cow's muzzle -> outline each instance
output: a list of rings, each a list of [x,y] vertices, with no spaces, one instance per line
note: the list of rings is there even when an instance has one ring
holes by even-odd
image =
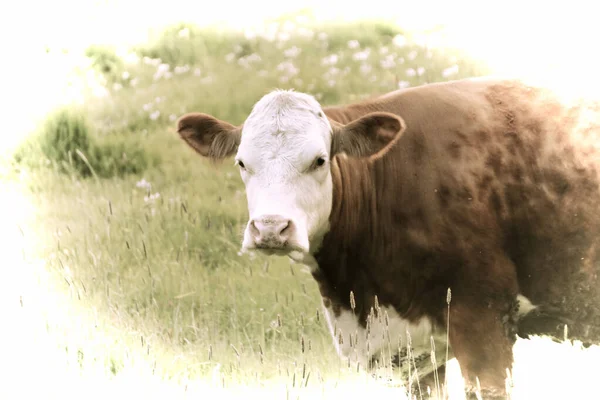
[[[291,219],[278,215],[263,215],[249,221],[246,234],[245,247],[249,249],[257,249],[269,251],[286,252],[294,250],[304,250],[304,246],[300,246],[297,239],[298,231],[296,225]]]

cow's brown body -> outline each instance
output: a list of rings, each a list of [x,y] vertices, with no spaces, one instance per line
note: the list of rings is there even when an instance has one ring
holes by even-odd
[[[513,362],[512,347],[517,335],[545,334],[562,339],[566,323],[568,337],[588,343],[600,343],[600,132],[600,104],[563,103],[549,91],[530,87],[515,81],[464,80],[403,90],[357,104],[323,109],[333,127],[331,174],[333,182],[333,204],[329,219],[329,229],[316,251],[311,248],[317,267],[312,270],[326,304],[338,315],[353,305],[363,327],[377,295],[379,304],[394,308],[403,319],[415,322],[426,316],[437,330],[447,331],[447,291],[451,290],[449,333],[450,345],[469,384],[478,377],[483,387],[503,391],[506,372]],[[241,129],[200,113],[182,118],[178,129],[183,138],[202,155],[220,159],[236,153]],[[346,154],[366,154],[390,141],[390,132],[401,132],[386,149],[368,157],[351,157],[334,150],[341,147]],[[524,296],[536,307],[533,311],[519,310],[519,295]],[[402,121],[382,115],[356,120],[375,112],[387,112],[400,117]],[[343,136],[337,126],[351,127]],[[351,290],[356,304],[349,304]]]
[[[505,368],[511,368],[514,333],[562,336],[566,321],[570,338],[590,342],[600,341],[600,174],[600,109],[597,104],[584,109],[563,107],[550,93],[511,82],[460,81],[405,90],[368,103],[323,109],[330,119],[346,123],[371,111],[387,111],[401,116],[408,127],[398,142],[382,157],[370,160],[337,156],[334,166],[334,205],[330,220],[331,228],[316,256],[319,268],[314,274],[322,292],[338,309],[350,307],[348,294],[352,289],[363,324],[377,294],[380,304],[393,306],[403,317],[413,321],[428,315],[445,331],[447,288],[452,289],[449,341],[463,371],[502,388]],[[515,297],[520,293],[540,308],[516,323]]]

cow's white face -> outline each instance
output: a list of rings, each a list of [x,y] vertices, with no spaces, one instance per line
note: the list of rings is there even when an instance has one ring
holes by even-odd
[[[332,179],[329,164],[331,157],[332,129],[319,104],[312,97],[302,93],[276,91],[265,96],[255,106],[244,124],[239,147],[235,159],[246,187],[249,217],[242,245],[243,249],[263,249],[287,252],[295,250],[305,253],[314,250],[327,230],[332,204]]]
[[[343,152],[351,156],[367,157],[380,153],[398,138],[405,128],[403,119],[388,113],[378,112],[366,114],[346,125],[342,125],[327,118],[318,102],[311,96],[299,92],[277,90],[266,95],[256,103],[243,126],[237,127],[205,114],[193,113],[183,116],[178,123],[178,132],[185,141],[203,156],[218,159],[234,156],[246,187],[249,215],[249,220],[245,229],[242,246],[243,250],[259,249],[268,253],[287,254],[307,254],[316,251],[323,236],[329,228],[329,217],[331,212],[333,192],[331,161],[335,154]]]

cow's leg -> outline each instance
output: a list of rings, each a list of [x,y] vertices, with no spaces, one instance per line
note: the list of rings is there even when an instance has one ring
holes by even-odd
[[[507,257],[490,255],[485,264],[477,266],[473,269],[467,268],[456,281],[452,294],[450,308],[450,328],[449,335],[450,345],[459,364],[464,378],[467,391],[474,391],[477,387],[476,383],[478,378],[484,398],[494,398],[494,396],[506,396],[505,383],[508,371],[512,370],[513,356],[513,346],[516,340],[516,303],[518,288],[515,267]]]

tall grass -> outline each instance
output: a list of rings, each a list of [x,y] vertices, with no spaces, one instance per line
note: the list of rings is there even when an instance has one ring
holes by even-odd
[[[42,260],[53,284],[39,288],[65,294],[64,319],[57,318],[59,311],[40,301],[43,334],[51,336],[77,373],[98,367],[105,376],[126,376],[133,365],[142,365],[149,375],[173,381],[187,388],[208,381],[211,388],[257,387],[261,390],[277,387],[275,397],[300,395],[302,390],[313,390],[306,398],[334,393],[337,383],[353,381],[365,388],[370,378],[340,363],[320,311],[320,298],[316,284],[305,269],[282,258],[237,254],[247,214],[243,186],[234,165],[213,166],[193,153],[174,135],[174,120],[187,111],[202,111],[236,124],[242,122],[254,103],[264,94],[277,86],[311,93],[325,105],[348,102],[405,87],[486,73],[485,66],[449,49],[439,49],[417,41],[396,26],[380,23],[322,26],[309,22],[280,23],[267,26],[263,33],[224,32],[181,24],[171,28],[151,42],[132,49],[124,59],[108,48],[94,47],[87,52],[103,90],[101,97],[88,92],[84,106],[51,116],[44,136],[34,143],[54,168],[32,168],[23,152],[18,156],[19,168],[13,176],[35,207],[35,219],[19,226],[22,236],[39,240],[25,251],[27,260]],[[388,394],[402,396],[405,388],[396,381]],[[24,305],[32,303],[27,294],[20,297]],[[84,179],[95,172],[98,179]],[[153,153],[161,162],[152,162]]]

